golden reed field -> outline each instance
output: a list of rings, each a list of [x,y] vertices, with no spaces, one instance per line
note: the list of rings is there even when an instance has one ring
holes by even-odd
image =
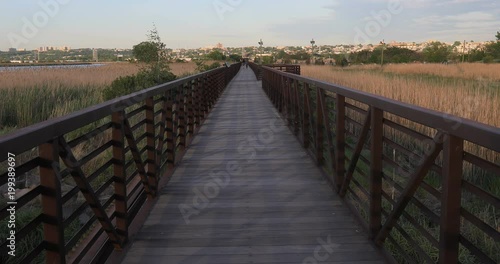
[[[0,135],[27,126],[52,118],[61,116],[100,103],[104,101],[102,93],[116,78],[137,73],[141,67],[137,64],[125,63],[111,63],[98,67],[72,68],[27,68],[4,71],[0,71],[0,98],[9,98],[0,104]],[[196,71],[196,63],[172,63],[170,67],[173,73],[178,76],[188,75]]]
[[[500,128],[500,64],[477,64],[407,64],[379,66],[371,65],[350,66],[345,68],[328,66],[301,66],[302,75],[375,94],[427,108],[456,115]],[[492,228],[500,230],[499,213],[490,203],[466,191],[463,190],[461,206]],[[500,197],[500,179],[486,170],[465,162],[463,179],[485,191],[493,197]],[[493,259],[500,260],[499,243],[467,221],[461,221],[461,233]],[[428,255],[437,261],[438,257],[437,250],[412,224],[399,220],[404,229]],[[500,154],[469,142],[465,142],[464,148],[468,152],[476,155],[494,164],[500,164]],[[414,152],[423,147],[419,141],[388,128],[383,134]],[[398,123],[432,137],[435,132],[429,128],[393,115],[387,115],[388,118]],[[424,191],[416,193],[415,197],[429,208],[439,208],[440,202]],[[412,216],[419,223],[429,223],[425,215],[417,209],[410,207],[404,211]],[[424,181],[438,190],[442,188],[441,178],[429,172]],[[461,250],[460,263],[478,263],[479,261],[465,250]],[[395,236],[396,243],[413,255],[414,246],[408,244],[405,238]],[[405,187],[408,179],[400,175],[395,176],[393,172],[392,180]],[[399,160],[402,165],[408,156],[398,153],[394,150],[394,160]],[[427,225],[425,229],[434,236],[438,236],[439,229]],[[354,187],[354,191],[365,203],[369,202],[361,190]],[[369,188],[363,177],[355,174],[354,178],[366,188]],[[388,184],[383,186],[385,193],[390,193],[392,187]],[[416,258],[415,263],[426,262]],[[438,156],[437,163],[441,162]],[[364,107],[352,101],[358,106]]]
[[[341,85],[427,108],[452,114],[490,125],[500,127],[500,64],[492,64],[469,63],[465,64],[452,64],[448,65],[438,64],[410,64],[388,65],[381,67],[377,65],[366,65],[352,66],[344,68],[328,66],[302,66],[301,71],[302,75]]]
[[[87,86],[105,86],[111,84],[112,81],[119,77],[134,74],[139,71],[139,65],[130,63],[109,63],[99,67],[77,68],[54,68],[32,69],[8,71],[0,71],[0,89],[9,88],[26,87],[39,86],[44,84],[55,87],[66,86],[64,87]],[[195,63],[174,63],[169,65],[174,75],[181,75],[194,72],[196,68]]]

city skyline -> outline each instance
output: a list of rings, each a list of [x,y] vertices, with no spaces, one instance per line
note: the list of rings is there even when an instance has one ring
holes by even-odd
[[[162,2],[158,0],[136,1],[131,0],[98,2],[94,0],[79,2],[71,0],[41,0],[30,4],[15,2],[4,3],[3,25],[1,29],[0,50],[15,48],[37,49],[42,46],[70,46],[76,48],[119,48],[128,49],[146,39],[146,34],[155,24],[164,43],[170,48],[197,48],[211,46],[219,42],[229,47],[258,46],[257,42],[262,38],[265,46],[307,46],[312,38],[320,45],[357,44],[378,43],[383,40],[390,41],[423,42],[432,39],[447,42],[470,40],[479,42],[493,40],[495,34],[500,28],[500,4],[493,0],[360,0],[354,1],[318,0],[313,3],[301,0],[267,2],[259,0],[214,0],[201,2],[187,1]]]

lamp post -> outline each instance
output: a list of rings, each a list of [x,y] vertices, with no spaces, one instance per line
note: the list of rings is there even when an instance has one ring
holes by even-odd
[[[260,59],[259,61],[261,65],[263,64],[262,57],[262,50],[263,42],[261,38],[260,41],[258,43],[260,46]]]
[[[381,62],[381,66],[383,66],[384,60],[384,56],[385,42],[383,39],[380,43],[382,46]]]
[[[315,40],[313,39],[310,41],[312,49],[311,64],[314,64],[314,50]]]

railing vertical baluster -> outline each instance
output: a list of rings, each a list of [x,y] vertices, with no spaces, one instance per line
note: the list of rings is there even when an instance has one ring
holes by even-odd
[[[281,89],[282,82],[281,77],[280,75],[275,74],[275,82],[274,91],[275,97],[274,101],[276,106],[277,106],[278,111],[281,113],[280,97]]]
[[[293,107],[294,111],[294,132],[296,136],[298,136],[300,129],[299,125],[300,123],[299,104],[300,100],[299,91],[299,84],[298,80],[295,80],[294,83],[294,93],[292,96],[294,99],[294,103]]]
[[[188,93],[187,106],[188,114],[187,118],[188,122],[188,132],[190,139],[193,137],[194,131],[194,126],[195,120],[194,115],[194,98],[193,94],[195,89],[196,83],[191,83],[189,84],[188,89]]]
[[[41,200],[42,212],[45,216],[43,226],[44,240],[47,244],[45,258],[45,263],[66,263],[65,257],[66,253],[64,237],[64,228],[62,206],[62,201],[61,180],[58,174],[59,164],[59,149],[57,141],[52,141],[39,146],[40,168],[39,166],[40,180],[40,185],[42,188]]]
[[[205,75],[203,77],[202,75],[201,91],[200,89],[201,99],[201,119],[204,120],[207,114],[208,110],[208,101],[209,103],[208,94],[209,86],[208,77],[209,76]]]
[[[181,85],[180,89],[179,94],[178,106],[177,111],[179,123],[179,135],[178,133],[180,143],[179,141],[180,146],[184,149],[186,145],[186,119],[185,121],[186,116],[185,111],[185,89],[184,85]]]
[[[175,122],[174,117],[174,109],[173,109],[175,102],[176,95],[174,94],[175,90],[170,90],[167,100],[166,125],[166,138],[167,146],[166,144],[167,152],[167,163],[172,169],[175,165],[175,154],[176,132],[174,122]]]
[[[214,102],[213,97],[214,99],[215,88],[215,84],[213,75],[208,75],[208,80],[207,89],[208,97],[207,95],[208,100],[208,104],[207,111],[211,111],[209,110],[213,108],[212,107]]]
[[[464,143],[463,139],[450,135],[446,135],[443,148],[443,185],[441,205],[440,239],[439,244],[440,251],[439,256],[439,263],[458,263],[458,257],[461,215],[460,213],[461,203],[461,190],[463,163],[463,151]]]
[[[203,92],[204,108],[204,115],[206,116],[209,111],[210,107],[211,85],[211,78],[208,74],[203,78],[205,79],[204,82]]]
[[[146,175],[147,175],[149,185],[151,189],[151,193],[152,197],[155,197],[157,192],[158,180],[157,173],[156,154],[155,126],[154,107],[154,97],[150,97],[146,99],[146,121],[147,155],[147,159],[146,163],[147,169]]]
[[[283,76],[281,76],[280,83],[281,81],[280,92],[280,110],[285,116],[286,114],[285,109],[287,106],[287,77]]]
[[[312,114],[310,111],[310,101],[309,84],[304,82],[303,85],[303,94],[304,92],[303,99],[303,108],[302,117],[303,121],[302,126],[303,148],[308,149],[310,144],[310,125],[311,127],[310,119],[310,115]]]
[[[203,88],[202,83],[202,78],[198,78],[195,80],[194,103],[194,115],[195,121],[194,119],[194,124],[198,129],[201,123],[202,113],[201,109],[202,105],[201,98],[201,92]]]
[[[293,102],[292,91],[292,83],[291,85],[292,79],[285,77],[286,83],[285,88],[284,86],[285,94],[285,98],[286,112],[287,122],[289,127],[292,127],[293,123],[292,114],[292,106]]]
[[[319,166],[323,165],[324,159],[324,148],[323,144],[324,134],[324,123],[323,114],[324,116],[323,110],[321,106],[321,102],[322,98],[321,95],[322,91],[321,89],[317,87],[316,90],[316,124],[315,128],[316,132],[315,144],[316,146],[316,155],[317,165]]]
[[[345,116],[346,112],[345,105],[345,97],[341,95],[337,94],[336,97],[336,128],[335,149],[336,161],[335,184],[339,192],[344,181],[345,173]]]
[[[370,205],[369,224],[370,238],[375,238],[381,227],[382,192],[382,168],[383,140],[383,110],[371,106],[371,132],[370,164]]]
[[[278,93],[279,87],[278,76],[274,73],[273,72],[272,83],[271,90],[272,88],[271,95],[271,101],[279,112],[278,101]]]
[[[116,229],[118,234],[124,242],[128,241],[128,227],[129,223],[128,218],[126,178],[125,163],[125,142],[124,125],[125,113],[122,111],[112,113],[112,125],[113,156],[114,162],[113,166],[114,186],[116,225]]]

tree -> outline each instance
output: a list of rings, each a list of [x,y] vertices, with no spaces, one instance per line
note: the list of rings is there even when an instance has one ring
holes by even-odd
[[[150,41],[145,41],[133,46],[133,56],[140,62],[148,63],[157,62],[158,60],[158,50],[156,44]]]
[[[222,61],[226,59],[226,56],[219,50],[214,50],[208,54],[207,57],[209,59],[218,61]]]
[[[496,36],[497,40],[497,41],[489,43],[490,44],[485,45],[484,50],[485,57],[483,58],[483,62],[488,62],[486,63],[493,62],[500,62],[500,32],[497,32]]]
[[[423,50],[423,54],[425,61],[430,62],[438,63],[448,61],[449,58],[452,52],[451,52],[450,48],[447,44],[439,42],[431,42],[430,45]]]
[[[229,57],[230,60],[236,62],[238,62],[242,60],[242,56],[237,54],[231,54]]]
[[[119,96],[128,94],[136,91],[142,89],[168,82],[176,79],[176,76],[171,72],[168,64],[169,60],[166,45],[162,42],[155,25],[153,25],[153,29],[147,33],[148,40],[140,43],[133,47],[133,54],[136,59],[144,64],[136,75],[132,75],[118,78],[112,82],[111,86],[103,90],[104,99],[108,100]]]

